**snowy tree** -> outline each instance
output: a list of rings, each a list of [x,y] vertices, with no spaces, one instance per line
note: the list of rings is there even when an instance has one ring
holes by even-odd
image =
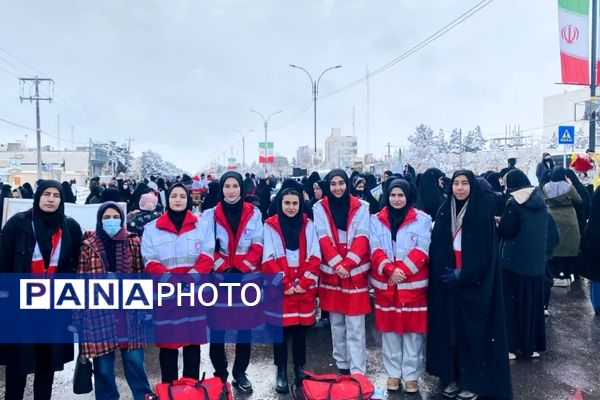
[[[589,138],[584,131],[582,127],[576,132],[575,137],[575,144],[576,148],[578,148],[583,149],[588,147],[589,143]]]
[[[557,132],[555,131],[553,131],[550,139],[547,144],[547,147],[551,149],[556,149],[558,146],[558,139]]]
[[[480,126],[476,126],[474,130],[468,132],[465,138],[463,144],[463,150],[466,152],[475,152],[483,150],[485,147],[486,141],[482,135]]]
[[[164,177],[174,177],[183,173],[183,171],[176,167],[173,163],[166,161],[157,153],[151,150],[144,151],[140,158],[140,169],[142,177],[149,177],[153,175]]]
[[[435,141],[436,146],[439,153],[443,153],[447,152],[448,147],[448,143],[446,142],[444,130],[440,129],[438,133],[437,137]]]
[[[125,144],[117,145],[115,141],[110,141],[112,142],[96,144],[96,147],[104,149],[107,152],[109,160],[109,166],[112,167],[114,166],[115,175],[129,172],[132,166],[133,157],[132,157],[127,145]]]
[[[408,137],[408,141],[413,145],[417,147],[423,147],[421,146],[431,145],[435,140],[434,134],[432,129],[428,126],[424,124],[421,124],[416,127],[416,129],[414,133]]]
[[[454,154],[460,154],[462,151],[463,146],[462,145],[462,133],[460,129],[453,129],[449,139],[448,142],[447,148],[447,152]]]
[[[405,161],[413,166],[417,171],[421,172],[430,167],[437,166],[437,161],[438,149],[436,145],[436,138],[432,128],[424,124],[420,124],[416,128],[414,133],[408,137],[408,141],[411,143]]]

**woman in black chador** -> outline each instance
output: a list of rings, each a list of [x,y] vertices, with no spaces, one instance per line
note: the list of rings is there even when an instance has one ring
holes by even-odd
[[[512,393],[503,305],[502,288],[498,264],[497,243],[493,213],[495,206],[485,199],[473,173],[467,170],[458,170],[452,178],[450,195],[438,213],[432,234],[430,253],[430,269],[428,299],[428,328],[426,369],[429,374],[439,377],[444,388],[442,393],[446,398],[475,399],[485,396],[504,399],[512,399]]]

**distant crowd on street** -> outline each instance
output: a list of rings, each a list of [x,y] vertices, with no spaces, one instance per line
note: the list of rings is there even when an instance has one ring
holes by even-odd
[[[78,223],[64,214],[65,203],[76,203],[76,182],[39,181],[14,188],[3,184],[0,202],[9,197],[34,199],[32,208],[9,218],[0,235],[0,273],[212,273],[271,273],[283,276],[283,309],[278,319],[283,328],[283,343],[273,343],[274,390],[283,395],[295,384],[298,391],[311,360],[306,333],[310,327],[330,330],[336,371],[340,375],[368,374],[365,317],[372,313],[382,340],[382,363],[387,374],[386,390],[417,393],[423,373],[439,378],[441,395],[449,399],[513,398],[509,361],[542,357],[547,349],[545,320],[552,317],[551,287],[566,288],[575,280],[588,278],[593,311],[600,316],[600,190],[593,187],[597,172],[592,149],[572,161],[570,167],[555,166],[551,154],[544,153],[536,169],[537,182],[532,182],[511,157],[503,169],[479,174],[462,168],[447,175],[436,167],[418,171],[406,163],[402,172],[382,171],[379,175],[334,169],[323,175],[314,171],[300,181],[228,171],[218,177],[211,174],[170,177],[151,176],[144,180],[114,179],[102,185],[98,177],[90,179],[86,204],[99,204],[96,229],[83,233]],[[106,320],[87,322],[101,329],[115,325],[115,341],[79,344],[80,355],[93,361],[95,399],[119,399],[115,374],[115,354],[119,349],[127,382],[134,400],[142,400],[153,391],[145,371],[144,341],[133,322],[117,323],[117,311]],[[0,346],[0,364],[6,365],[6,400],[23,400],[27,374],[34,374],[34,400],[51,399],[54,374],[75,358],[73,344],[4,344]],[[233,364],[230,370],[221,330],[209,329],[210,357],[214,375],[226,382],[231,374],[233,387],[243,394],[254,390],[246,372],[252,361],[251,330],[239,330]],[[182,351],[184,377],[200,379],[201,343],[158,343],[161,381],[167,383],[179,380],[178,357]],[[288,342],[292,348],[293,381],[288,378]],[[179,323],[174,316],[159,326],[176,329]]]

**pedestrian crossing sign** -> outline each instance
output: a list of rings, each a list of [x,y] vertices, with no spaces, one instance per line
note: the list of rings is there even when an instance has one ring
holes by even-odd
[[[559,126],[558,129],[558,144],[564,144],[566,145],[575,143],[574,136],[574,126]]]

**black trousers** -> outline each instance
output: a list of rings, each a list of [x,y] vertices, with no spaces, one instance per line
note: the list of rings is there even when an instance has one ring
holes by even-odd
[[[161,348],[159,351],[159,361],[161,372],[161,378],[163,383],[170,383],[178,379],[178,361],[179,349],[173,349]],[[183,347],[183,376],[196,379],[199,379],[200,365],[200,345],[189,345]]]
[[[16,366],[7,365],[5,377],[5,400],[23,400],[27,376],[26,374],[21,374]],[[52,387],[54,376],[54,371],[36,371],[34,375],[34,383],[33,387],[34,395],[34,400],[50,400],[52,393]]]
[[[294,367],[303,367],[306,362],[306,326],[296,325],[296,326],[283,327],[283,339],[282,343],[273,343],[274,359],[274,363],[279,367],[287,367],[288,359],[288,344],[291,340],[292,346],[292,358]]]
[[[572,274],[576,274],[577,264],[578,259],[577,255],[572,257],[554,257],[548,260],[550,271],[554,278],[559,279],[570,279]]]
[[[211,330],[210,337],[211,342],[210,347],[210,358],[215,371],[215,375],[224,380],[228,378],[228,363],[225,351],[225,331]],[[232,371],[233,378],[236,378],[245,373],[249,365],[251,352],[251,330],[239,330],[237,333],[237,341],[235,351],[235,359]]]
[[[550,269],[548,261],[547,261],[545,266],[544,287],[544,309],[548,309],[551,293],[551,289],[553,286],[553,281],[554,277]]]

